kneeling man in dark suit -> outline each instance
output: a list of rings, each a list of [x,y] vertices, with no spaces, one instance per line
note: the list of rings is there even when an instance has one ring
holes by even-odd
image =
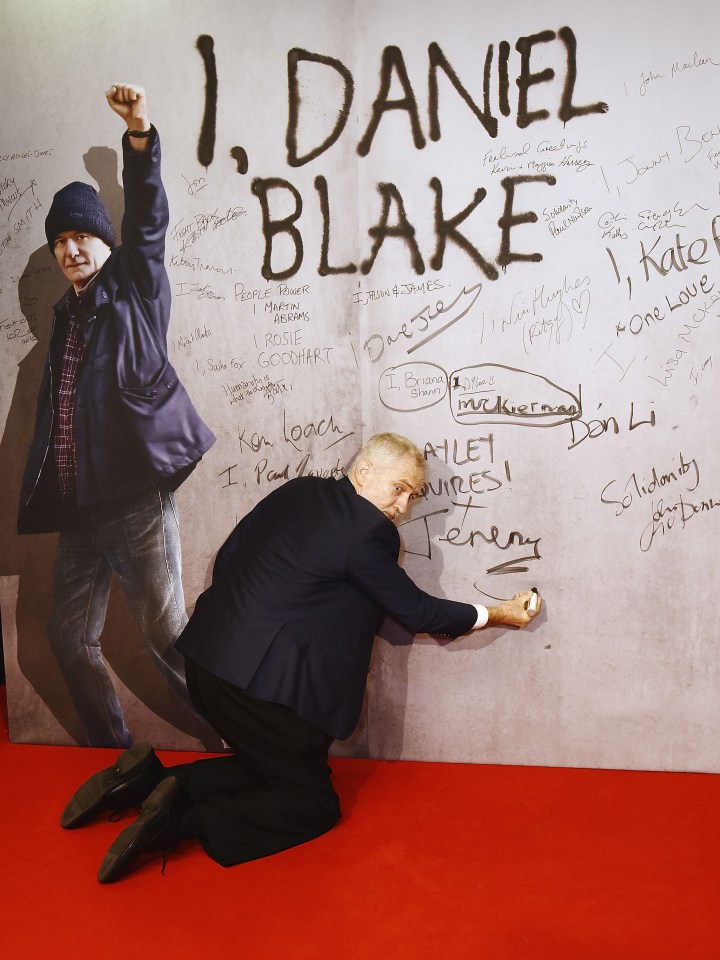
[[[386,612],[411,631],[456,637],[491,623],[524,627],[541,608],[531,609],[530,591],[492,608],[437,598],[418,588],[398,564],[400,540],[394,521],[420,492],[425,479],[423,454],[407,438],[387,433],[370,438],[342,480],[305,477],[291,480],[268,495],[240,522],[217,554],[211,586],[202,595],[176,646],[185,657],[188,688],[196,707],[230,747],[231,754],[165,768],[148,744],[137,744],[120,755],[115,765],[91,777],[73,796],[60,819],[64,828],[78,827],[99,813],[142,804],[141,814],[111,845],[97,875],[101,883],[121,878],[141,852],[171,849],[181,839],[196,838],[211,857],[226,866],[262,857],[314,838],[329,830],[340,818],[339,801],[331,783],[328,750],[333,740],[350,736],[361,712],[374,636]]]

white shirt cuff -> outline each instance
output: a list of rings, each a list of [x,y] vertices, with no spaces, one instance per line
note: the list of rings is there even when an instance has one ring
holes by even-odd
[[[472,629],[481,629],[487,624],[489,617],[488,609],[484,605],[474,604],[478,614],[477,619]]]

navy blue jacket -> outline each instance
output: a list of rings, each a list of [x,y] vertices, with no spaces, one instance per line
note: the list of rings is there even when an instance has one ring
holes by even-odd
[[[80,506],[117,499],[160,484],[172,489],[185,479],[215,439],[198,414],[167,357],[167,334],[171,305],[170,285],[165,266],[165,237],[169,221],[167,197],[161,179],[159,137],[154,129],[147,151],[133,151],[126,134],[123,139],[125,210],[122,225],[122,243],[109,256],[84,298],[87,318],[83,323],[85,349],[77,383],[74,416],[77,462],[77,501]],[[38,399],[36,425],[22,484],[18,528],[20,533],[48,532],[59,528],[61,514],[52,446],[53,419],[57,396],[57,387],[68,320],[67,293],[55,306],[50,345]]]
[[[216,556],[211,587],[199,597],[195,610],[176,644],[182,653],[214,674],[262,700],[281,703],[335,738],[345,739],[353,730],[360,715],[375,632],[385,611],[414,633],[423,632],[458,636],[470,630],[477,618],[475,606],[433,597],[418,588],[398,564],[400,540],[396,526],[374,505],[357,493],[349,479],[295,478],[269,494],[240,522]]]

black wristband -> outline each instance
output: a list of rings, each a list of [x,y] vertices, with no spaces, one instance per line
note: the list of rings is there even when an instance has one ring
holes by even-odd
[[[152,130],[143,131],[135,130],[129,130],[128,128],[127,133],[130,137],[143,139],[151,137]]]

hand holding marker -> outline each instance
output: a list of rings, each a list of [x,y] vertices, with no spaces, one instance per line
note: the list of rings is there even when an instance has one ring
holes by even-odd
[[[536,587],[532,587],[531,590],[532,595],[529,602],[528,608],[529,612],[534,614],[537,610],[538,604],[538,591]]]

